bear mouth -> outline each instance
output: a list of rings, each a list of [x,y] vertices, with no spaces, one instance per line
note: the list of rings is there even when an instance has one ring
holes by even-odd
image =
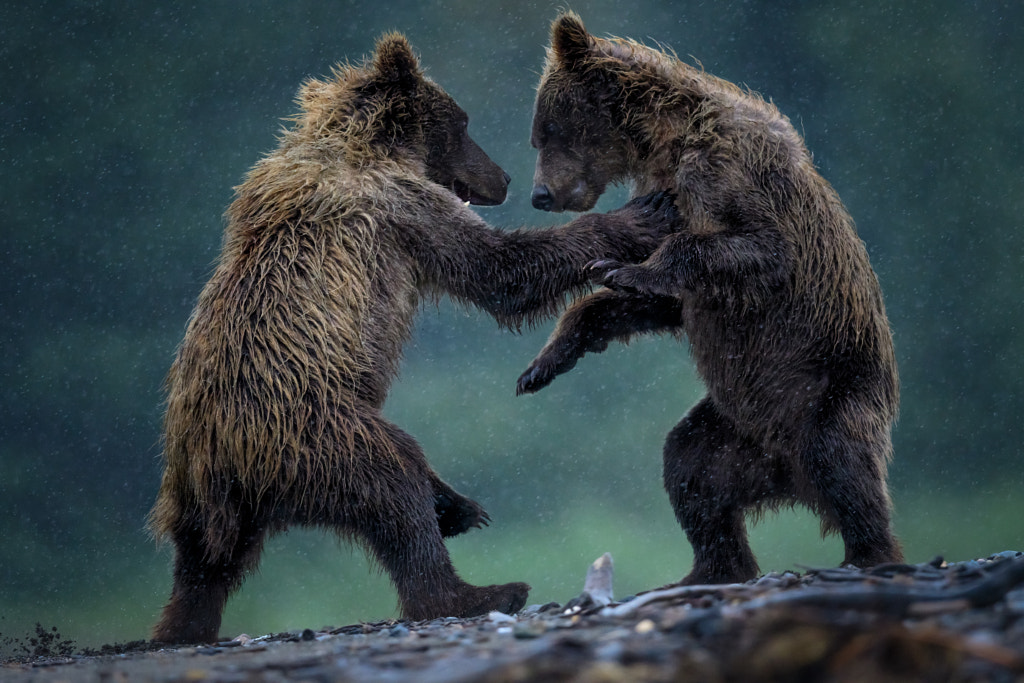
[[[478,194],[472,187],[458,179],[454,179],[452,185],[451,190],[464,202],[472,205],[489,206],[494,206],[503,202],[498,200]]]

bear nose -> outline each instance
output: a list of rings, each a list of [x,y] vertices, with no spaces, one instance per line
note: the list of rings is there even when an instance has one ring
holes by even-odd
[[[554,203],[554,199],[546,185],[538,185],[533,188],[531,199],[533,207],[540,210],[549,211],[552,207]]]
[[[504,181],[506,185],[510,184],[512,178],[511,177],[508,173],[503,171],[503,175]]]

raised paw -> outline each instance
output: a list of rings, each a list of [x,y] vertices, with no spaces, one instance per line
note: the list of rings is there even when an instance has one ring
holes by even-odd
[[[674,204],[675,196],[672,192],[666,190],[662,190],[632,198],[622,207],[637,211],[642,215],[650,215],[663,209],[666,204]]]
[[[524,394],[535,393],[549,384],[554,379],[554,374],[548,370],[541,366],[531,365],[526,371],[521,374],[517,381],[516,388],[516,395],[519,396]]]
[[[670,191],[663,190],[644,195],[632,199],[622,208],[633,212],[648,226],[655,229],[658,234],[665,236],[679,230],[681,219],[676,206],[676,195]]]
[[[531,365],[517,380],[516,391],[517,396],[530,393],[534,393],[550,384],[556,376],[551,366],[545,363],[535,360]]]
[[[517,380],[516,396],[536,392],[547,386],[559,375],[569,371],[576,365],[578,359],[581,354],[550,352],[550,347],[543,351],[533,360],[528,368]]]
[[[474,527],[480,528],[489,524],[490,518],[488,514],[480,504],[453,491],[453,490],[435,492],[435,510],[439,527],[443,537],[452,537],[463,533]]]

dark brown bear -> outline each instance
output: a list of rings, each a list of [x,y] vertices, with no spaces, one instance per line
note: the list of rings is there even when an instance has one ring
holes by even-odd
[[[677,219],[671,202],[657,196],[606,215],[586,215],[560,229],[503,232],[486,226],[465,204],[497,204],[505,200],[508,177],[467,135],[467,116],[443,90],[423,75],[405,38],[395,33],[382,38],[370,63],[336,69],[331,79],[307,81],[300,93],[300,112],[274,152],[254,166],[230,207],[223,250],[217,268],[201,294],[168,379],[164,475],[150,525],[157,536],[170,538],[176,549],[173,591],[153,634],[159,642],[215,641],[226,600],[258,562],[266,535],[294,524],[326,527],[363,544],[392,578],[405,619],[424,619],[518,610],[530,589],[523,582],[479,587],[464,583],[455,572],[442,539],[488,522],[482,506],[452,490],[430,467],[416,441],[380,414],[421,298],[446,294],[482,308],[507,327],[560,310],[565,294],[589,286],[583,266],[594,258],[644,259]]]
[[[664,189],[676,192],[681,225],[644,263],[596,262],[591,269],[595,281],[608,287],[575,303],[563,316],[550,340],[518,382],[518,393],[537,391],[574,365],[586,352],[603,352],[610,340],[626,341],[634,334],[666,332],[686,336],[708,393],[669,434],[664,450],[664,483],[677,517],[694,549],[694,566],[684,583],[747,581],[760,573],[746,536],[745,516],[799,502],[820,515],[823,533],[839,532],[846,546],[845,562],[862,567],[902,560],[900,547],[890,530],[891,506],[886,484],[891,428],[898,409],[898,381],[893,346],[879,285],[851,219],[831,186],[817,173],[802,140],[785,116],[759,97],[658,51],[627,40],[602,40],[589,35],[578,17],[569,13],[556,20],[536,103],[532,143],[539,150],[533,204],[546,210],[588,211],[609,182],[632,182],[637,195]]]

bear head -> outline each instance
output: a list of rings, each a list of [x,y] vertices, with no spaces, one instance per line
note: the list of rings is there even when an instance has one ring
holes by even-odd
[[[324,147],[333,147],[353,165],[363,166],[387,160],[415,168],[430,180],[448,189],[465,202],[478,205],[497,205],[505,200],[510,177],[493,161],[468,134],[468,117],[449,94],[424,75],[407,39],[399,33],[389,33],[377,40],[374,57],[360,67],[338,67],[329,81],[311,80],[304,84],[299,97],[302,111],[298,118],[300,135],[312,136]]]
[[[535,208],[550,211],[589,211],[610,183],[621,182],[630,175],[632,160],[643,153],[643,127],[651,117],[647,92],[660,93],[671,87],[663,73],[665,59],[655,51],[628,40],[597,38],[588,33],[579,17],[570,11],[558,17],[553,24],[545,68],[537,91],[530,143],[538,150],[532,201]]]

